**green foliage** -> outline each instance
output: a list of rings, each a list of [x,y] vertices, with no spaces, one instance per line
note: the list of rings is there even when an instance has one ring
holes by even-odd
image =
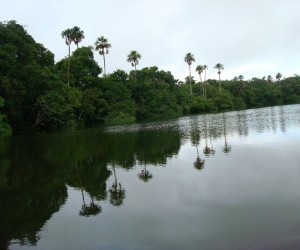
[[[213,100],[217,109],[219,112],[224,111],[229,111],[234,109],[234,103],[233,96],[231,94],[223,92],[222,92],[217,96],[213,99]]]
[[[11,21],[6,23],[0,23],[0,53],[1,57],[0,64],[0,95],[7,100],[3,109],[14,129],[20,129],[33,126],[35,114],[34,105],[38,96],[45,92],[53,82],[56,77],[53,75],[52,70],[54,63],[54,55],[40,44],[36,43],[32,37],[28,35],[25,29],[14,21]]]
[[[40,96],[37,101],[38,109],[39,107],[39,112],[37,120],[41,124],[47,127],[54,128],[61,128],[63,127],[72,128],[76,127],[76,121],[77,119],[76,114],[78,109],[80,108],[81,92],[75,89],[71,88],[66,85],[62,85],[60,88],[49,91],[45,94]]]
[[[191,113],[195,114],[202,113],[217,112],[218,110],[218,108],[214,102],[213,99],[205,99],[202,97],[196,97],[193,99],[193,103],[191,107]]]
[[[244,100],[242,100],[244,99],[240,97],[236,97],[235,99],[234,97],[234,106],[236,110],[243,110],[247,108],[247,106]]]
[[[12,131],[7,119],[6,115],[2,114],[0,110],[0,136],[7,135],[11,135]],[[1,110],[1,106],[2,108],[4,104],[4,99],[0,96],[0,108]]]
[[[147,120],[176,117],[192,113],[202,113],[262,107],[276,105],[300,103],[300,77],[296,76],[282,79],[281,73],[276,76],[277,81],[273,81],[271,76],[261,79],[253,77],[251,81],[245,81],[242,75],[226,81],[205,80],[200,84],[188,76],[183,84],[175,79],[170,71],[159,70],[157,66],[147,67],[137,71],[136,67],[142,56],[136,51],[132,51],[127,59],[135,69],[128,74],[122,68],[104,77],[99,77],[102,70],[94,59],[94,54],[92,47],[85,47],[77,48],[70,56],[70,61],[66,58],[54,64],[54,55],[31,37],[23,27],[14,21],[4,23],[0,23],[0,94],[1,98],[0,125],[0,134],[10,134],[11,130],[26,129],[56,129],[103,124],[121,124]],[[84,33],[77,26],[72,29],[65,30],[62,35],[68,46],[73,42],[77,45],[84,37]],[[193,55],[189,53],[185,59],[189,67],[194,60]],[[100,54],[104,56],[110,44],[105,40],[107,46],[99,48]],[[197,71],[201,74],[208,68],[200,65]],[[220,74],[224,66],[220,64],[215,66]],[[68,74],[69,66],[71,74]]]
[[[71,62],[71,70],[72,74],[70,76],[70,86],[81,88],[92,87],[90,86],[95,86],[98,79],[98,75],[102,73],[102,69],[98,65],[94,58],[92,47],[82,47],[75,50],[70,58]],[[60,77],[63,82],[67,82],[68,63],[68,59],[63,59],[58,62],[55,66],[56,71]]]
[[[116,125],[127,124],[134,123],[136,120],[134,116],[127,113],[121,112],[123,111],[113,110],[106,118],[106,122],[105,120],[106,125]]]

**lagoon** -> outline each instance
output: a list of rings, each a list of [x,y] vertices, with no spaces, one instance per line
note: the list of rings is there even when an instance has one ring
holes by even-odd
[[[80,131],[48,134],[18,135],[0,140],[0,218],[0,248],[17,249],[286,249],[297,249],[300,245],[300,154],[300,104],[214,114],[190,116],[172,120],[114,127],[86,129]]]

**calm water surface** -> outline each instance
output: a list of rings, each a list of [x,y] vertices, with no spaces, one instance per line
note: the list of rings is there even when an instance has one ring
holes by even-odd
[[[17,249],[283,249],[300,249],[300,105],[293,105],[220,114],[185,117],[177,120],[101,129],[92,129],[68,133],[45,134],[16,136],[0,140],[0,248]]]

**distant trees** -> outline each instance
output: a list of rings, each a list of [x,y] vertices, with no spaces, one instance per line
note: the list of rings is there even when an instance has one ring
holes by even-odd
[[[191,66],[192,62],[195,62],[195,59],[193,54],[189,53],[188,52],[184,58],[184,61],[188,64],[189,68],[189,75],[190,91],[190,95],[192,95],[192,85],[191,81],[192,83],[191,72]]]
[[[104,68],[104,76],[106,76],[106,67],[105,58],[105,54],[108,54],[109,52],[109,50],[107,49],[111,48],[111,44],[109,44],[107,38],[106,38],[103,36],[99,37],[98,37],[95,43],[96,48],[95,46],[96,51],[99,51],[99,54],[103,56]]]
[[[137,69],[141,56],[137,51],[131,51],[126,60],[135,68],[129,73],[119,69],[106,76],[106,69],[103,77],[98,76],[103,72],[94,58],[94,52],[91,46],[82,46],[71,53],[70,48],[72,42],[78,46],[84,37],[84,33],[77,27],[63,31],[62,36],[68,46],[69,56],[55,63],[54,54],[33,39],[22,26],[13,21],[0,23],[0,135],[9,134],[13,131],[20,129],[46,130],[50,129],[73,128],[102,124],[111,125],[123,124],[154,119],[177,117],[183,114],[213,112],[287,104],[300,103],[300,76],[284,78],[278,73],[275,78],[281,84],[273,84],[272,75],[265,78],[252,78],[249,85],[242,75],[237,76],[232,80],[221,81],[220,73],[224,66],[220,63],[215,66],[218,70],[219,80],[206,79],[207,65],[198,65],[195,70],[199,73],[201,88],[195,84],[191,72],[191,66],[195,59],[191,53],[187,53],[183,60],[189,65],[189,75],[184,82],[180,82],[174,78],[171,72],[162,70],[155,66]],[[106,68],[105,55],[111,46],[105,37],[99,37],[95,43],[96,48],[103,57]],[[70,61],[72,65],[72,74],[70,74]]]

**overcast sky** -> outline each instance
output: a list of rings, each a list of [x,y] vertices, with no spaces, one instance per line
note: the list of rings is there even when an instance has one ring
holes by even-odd
[[[162,70],[171,71],[176,78],[181,80],[188,75],[188,67],[184,60],[185,53],[191,52],[195,57],[196,61],[192,66],[192,74],[198,79],[195,69],[196,65],[205,64],[209,67],[208,78],[217,79],[217,72],[214,68],[215,63],[222,63],[225,69],[221,75],[221,79],[231,79],[235,76],[242,75],[247,79],[270,75],[275,76],[278,71],[285,77],[300,73],[300,0],[153,0],[2,0],[0,11],[1,21],[16,20],[19,24],[24,25],[29,34],[38,42],[42,44],[56,55],[54,60],[58,61],[67,55],[68,50],[61,36],[61,31],[78,25],[84,32],[86,37],[79,46],[93,45],[97,38],[103,35],[108,39],[112,46],[106,61],[108,74],[117,69],[122,69],[128,72],[133,68],[126,60],[130,50],[137,50],[142,56],[138,68],[157,66]],[[102,68],[103,63],[99,54],[95,52],[95,58]],[[73,44],[72,50],[76,49]]]

